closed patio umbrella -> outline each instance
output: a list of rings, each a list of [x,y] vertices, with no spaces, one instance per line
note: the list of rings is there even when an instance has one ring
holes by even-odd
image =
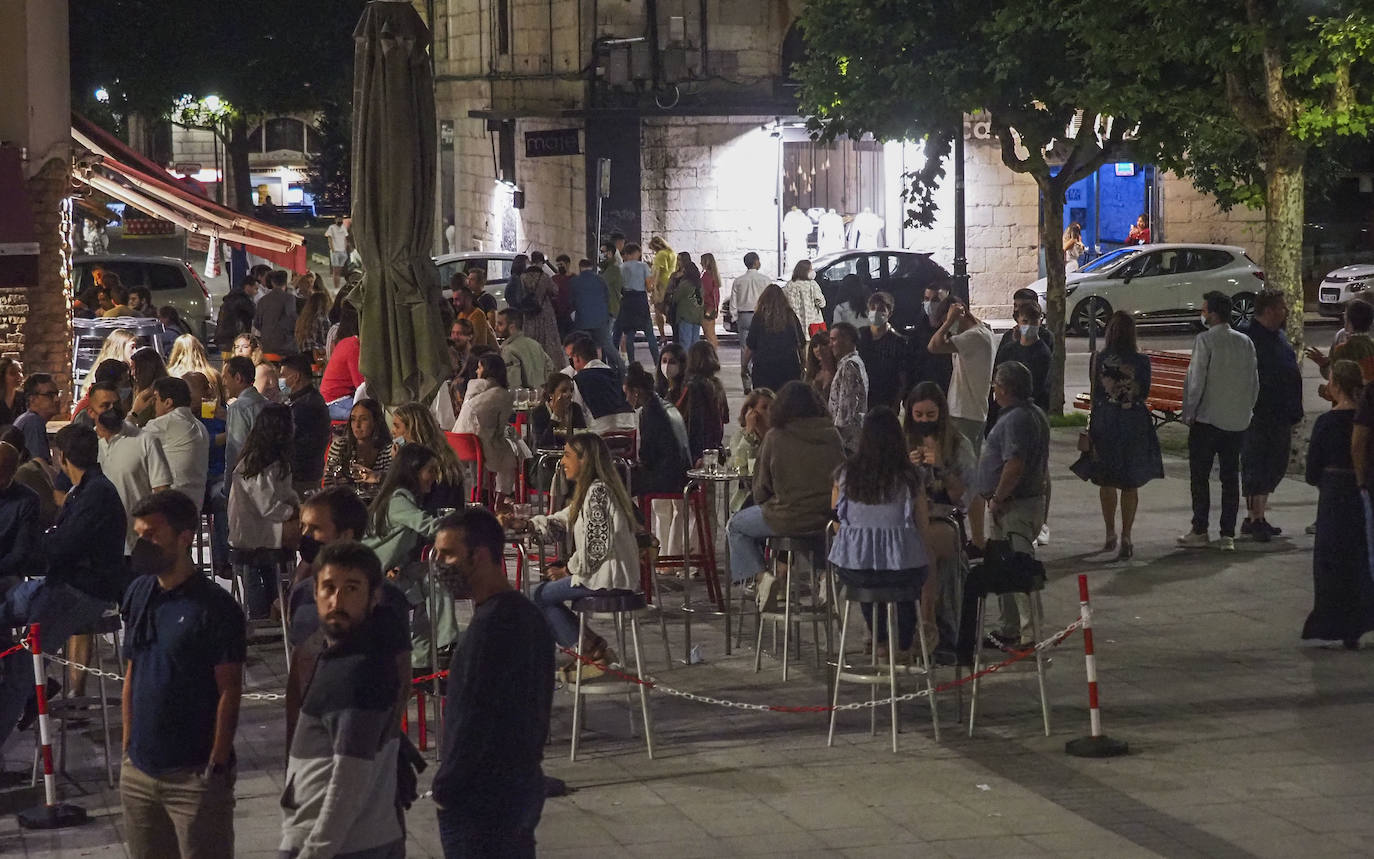
[[[360,314],[360,368],[372,396],[389,407],[410,401],[429,402],[452,369],[442,324],[439,274],[429,255],[434,233],[434,192],[437,160],[436,121],[432,72],[427,52],[431,34],[413,7],[403,0],[374,0],[367,5],[354,34],[355,48],[352,184],[352,233],[366,271],[356,301]]]

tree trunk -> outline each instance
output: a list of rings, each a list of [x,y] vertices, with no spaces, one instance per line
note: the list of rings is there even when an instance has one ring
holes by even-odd
[[[1263,148],[1266,182],[1266,225],[1264,266],[1267,287],[1283,291],[1289,307],[1287,330],[1290,341],[1298,354],[1302,354],[1304,294],[1301,273],[1304,215],[1304,183],[1305,147],[1289,135],[1281,133],[1276,139],[1269,142]]]
[[[1041,193],[1039,232],[1039,244],[1044,254],[1047,283],[1046,299],[1047,323],[1055,344],[1050,371],[1050,414],[1062,415],[1064,410],[1065,388],[1066,329],[1065,262],[1062,243],[1064,202],[1064,190],[1054,177],[1035,177]]]
[[[251,170],[249,163],[249,151],[247,121],[241,118],[231,118],[226,123],[228,133],[225,142],[225,156],[228,176],[227,191],[227,206],[245,214],[253,214]]]

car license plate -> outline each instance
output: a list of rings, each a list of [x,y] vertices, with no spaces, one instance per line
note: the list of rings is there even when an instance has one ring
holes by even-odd
[[[1338,303],[1340,300],[1340,288],[1322,288],[1320,291],[1320,301],[1326,303]]]

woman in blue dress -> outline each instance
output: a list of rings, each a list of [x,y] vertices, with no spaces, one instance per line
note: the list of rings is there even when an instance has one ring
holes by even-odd
[[[832,495],[840,525],[829,555],[839,580],[848,587],[875,588],[910,586],[918,592],[926,579],[930,557],[927,549],[928,505],[918,469],[909,461],[901,425],[895,413],[885,406],[872,409],[864,419],[856,453],[838,469]],[[896,646],[890,656],[899,663],[911,663],[916,624],[915,601],[896,605]],[[866,622],[874,636],[876,652],[881,660],[889,657],[889,636],[884,617],[880,615],[875,625],[871,604],[860,605]]]
[[[1093,482],[1098,485],[1106,538],[1102,552],[1117,550],[1118,540],[1115,522],[1118,500],[1121,513],[1120,547],[1116,560],[1129,560],[1133,555],[1132,530],[1138,504],[1138,488],[1151,480],[1164,477],[1159,441],[1146,400],[1150,391],[1151,375],[1149,359],[1137,350],[1135,322],[1129,314],[1118,310],[1110,319],[1105,332],[1105,348],[1092,361],[1092,395],[1089,430],[1094,460]]]

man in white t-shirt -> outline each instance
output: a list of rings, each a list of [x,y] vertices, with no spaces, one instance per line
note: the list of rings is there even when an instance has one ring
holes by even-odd
[[[757,253],[751,251],[745,255],[744,260],[747,271],[732,282],[731,291],[731,309],[736,321],[739,341],[742,345],[747,341],[750,327],[757,302],[763,291],[772,281],[761,272],[761,262]],[[741,373],[743,387],[746,392],[751,389],[749,367],[741,364]]]
[[[349,235],[342,216],[336,216],[333,224],[324,232],[329,244],[330,254],[330,266],[335,290],[339,289],[342,279],[343,271],[348,261],[349,243]]]
[[[947,394],[949,413],[955,428],[970,442],[976,455],[981,451],[987,414],[996,342],[991,328],[978,320],[960,300],[950,295],[936,311],[936,318],[943,318],[943,323],[930,339],[928,350],[931,354],[952,354],[952,374]],[[981,549],[984,542],[984,504],[976,497],[970,501],[969,510],[973,545]]]

